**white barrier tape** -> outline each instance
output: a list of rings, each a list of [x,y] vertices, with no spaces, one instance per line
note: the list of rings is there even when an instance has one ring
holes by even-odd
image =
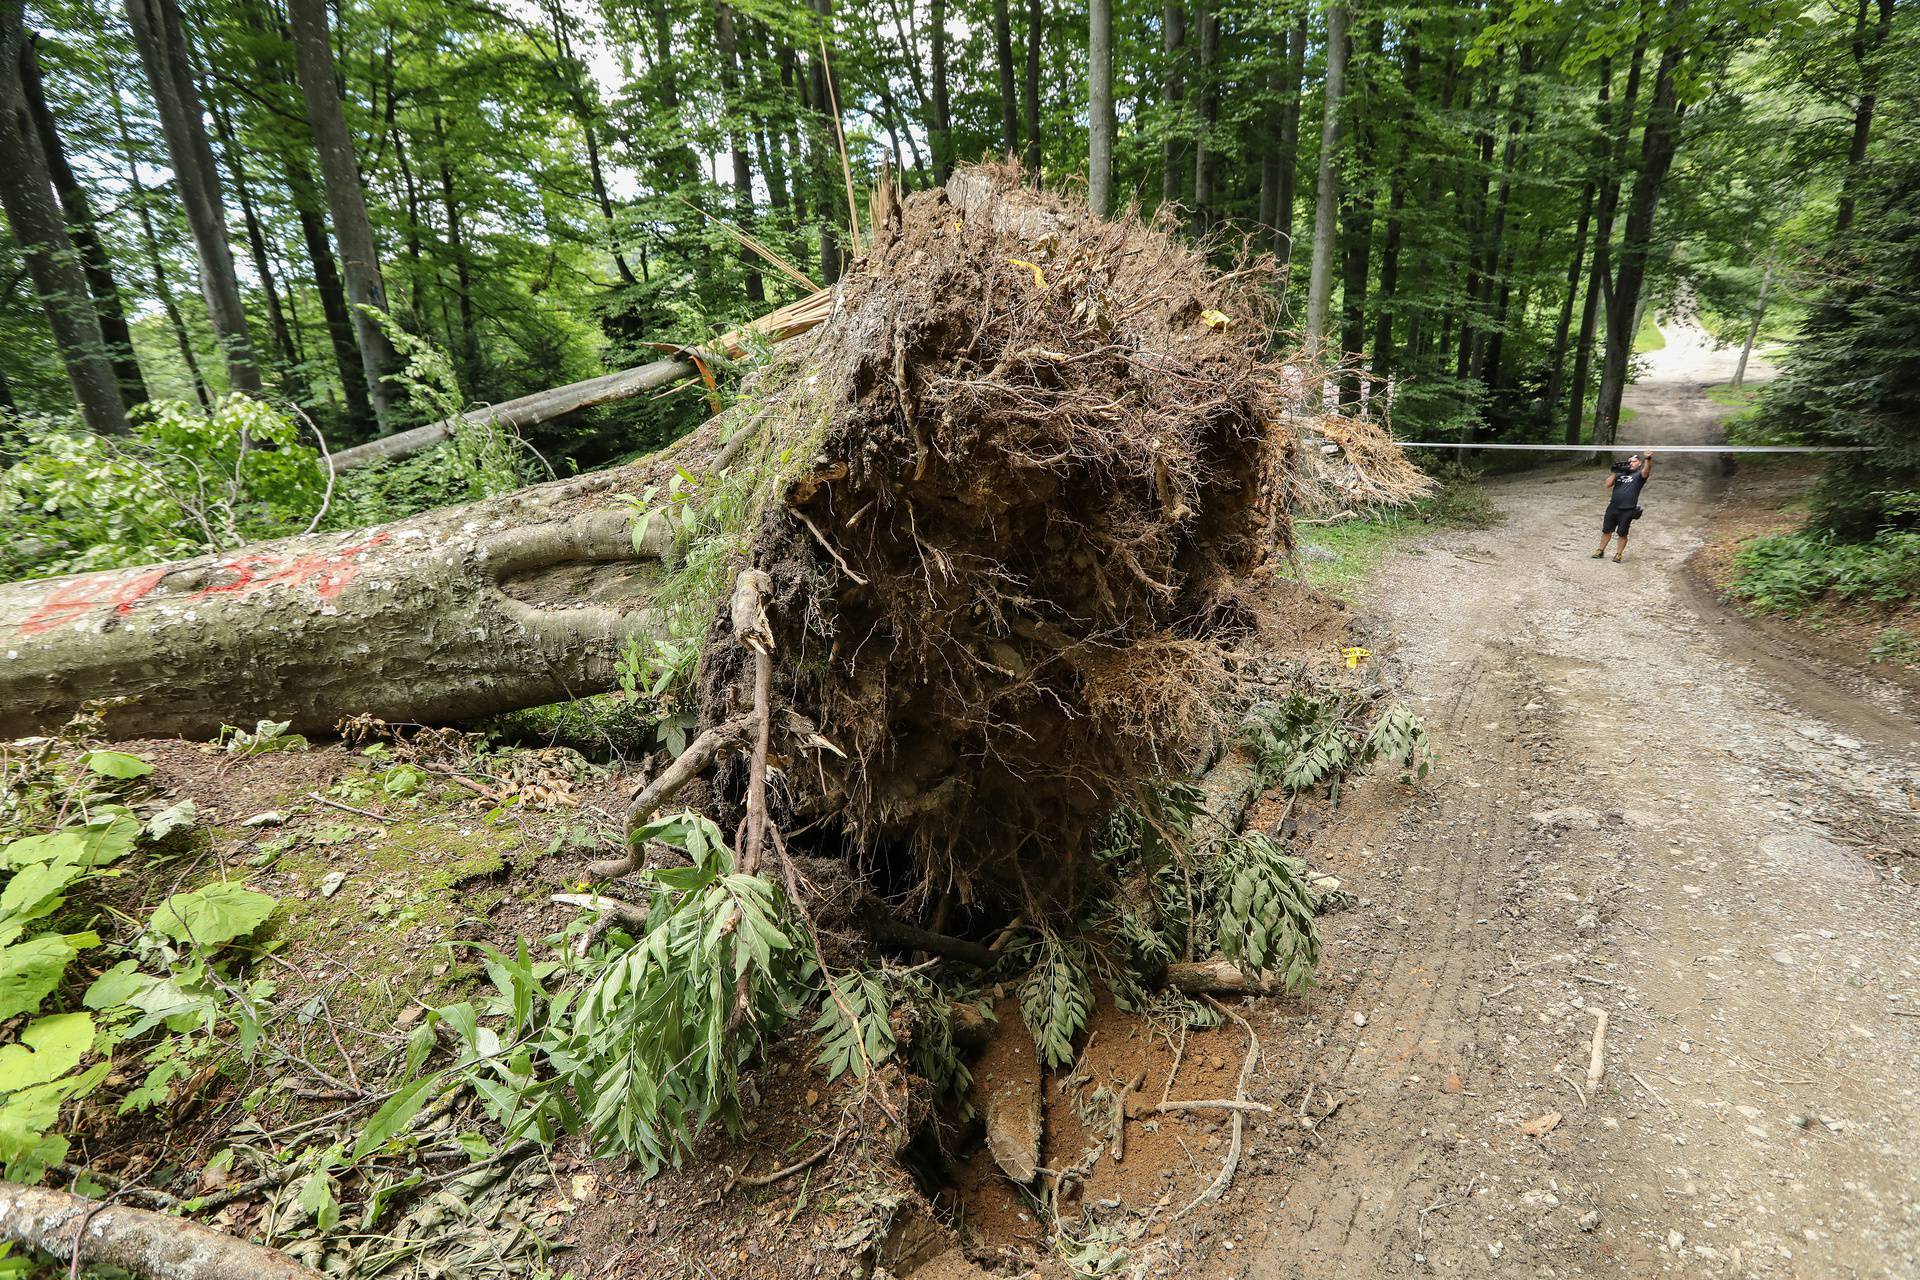
[[[1650,450],[1656,454],[1714,454],[1853,453],[1878,451],[1876,447],[1858,446],[1752,446],[1667,444],[1655,445],[1629,445],[1484,443],[1394,441],[1404,448],[1461,449],[1483,450],[1642,453]]]

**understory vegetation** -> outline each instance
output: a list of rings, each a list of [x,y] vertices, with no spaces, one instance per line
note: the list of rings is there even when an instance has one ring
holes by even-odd
[[[142,754],[101,745],[91,714],[0,759],[0,994],[10,1031],[0,1053],[0,1159],[7,1179],[31,1183],[53,1176],[76,1188],[205,1217],[249,1195],[265,1196],[264,1234],[310,1265],[375,1274],[404,1259],[503,1275],[539,1262],[539,1234],[481,1265],[437,1194],[464,1185],[485,1204],[532,1194],[512,1170],[528,1155],[576,1131],[650,1172],[682,1162],[708,1129],[740,1130],[742,1084],[786,1028],[803,1028],[828,1077],[859,1091],[830,1147],[848,1138],[847,1123],[888,1110],[881,1074],[909,1071],[949,1129],[967,1116],[971,1071],[953,1030],[963,1005],[978,1021],[996,981],[1018,989],[1020,1012],[1048,1068],[1072,1064],[1099,991],[1162,1024],[1214,1025],[1214,1007],[1163,986],[1164,969],[1179,957],[1217,953],[1296,992],[1312,984],[1325,893],[1275,837],[1208,832],[1199,793],[1186,783],[1154,786],[1114,814],[1098,844],[1099,882],[1069,916],[1004,929],[987,963],[902,964],[853,951],[767,876],[743,872],[723,832],[694,812],[665,813],[627,836],[653,852],[632,905],[587,894],[577,917],[551,936],[489,939],[466,934],[451,889],[500,866],[500,855],[432,858],[435,878],[410,883],[326,850],[425,840],[436,826],[471,826],[476,851],[543,809],[563,816],[595,770],[570,753],[524,752],[451,732],[352,728],[357,761],[324,791],[240,823],[214,828],[192,802],[156,792],[156,765]],[[1334,803],[1344,776],[1377,760],[1421,777],[1433,758],[1419,720],[1372,695],[1316,694],[1305,687],[1248,711],[1242,736],[1262,782],[1306,803]],[[435,978],[382,971],[399,989],[345,997],[303,976],[352,930],[371,928],[383,947],[412,946]],[[186,751],[213,761],[296,761],[317,749],[280,725],[265,724]],[[192,1125],[206,1158],[141,1167],[124,1145],[166,1118]],[[562,823],[536,858],[598,843],[594,822]],[[480,818],[456,816],[479,792]]]

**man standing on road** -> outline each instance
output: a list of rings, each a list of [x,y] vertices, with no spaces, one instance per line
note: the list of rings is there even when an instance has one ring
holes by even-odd
[[[1643,455],[1637,454],[1629,456],[1625,469],[1611,471],[1605,484],[1611,496],[1603,520],[1603,538],[1592,558],[1603,558],[1616,531],[1620,542],[1613,558],[1616,563],[1623,560],[1631,524],[1640,514],[1639,497],[1650,474],[1653,463],[1653,452],[1649,450]]]

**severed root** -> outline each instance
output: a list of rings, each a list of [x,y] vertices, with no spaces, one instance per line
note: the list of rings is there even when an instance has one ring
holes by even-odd
[[[60,1260],[71,1260],[75,1274],[84,1266],[112,1266],[152,1280],[319,1280],[319,1273],[298,1264],[282,1252],[254,1244],[174,1216],[92,1201],[63,1191],[0,1182],[0,1239],[12,1240]]]
[[[704,731],[664,770],[637,793],[629,806],[626,818],[626,854],[621,858],[591,862],[586,870],[590,879],[602,881],[630,874],[640,869],[642,852],[632,836],[657,810],[714,763],[722,752],[743,740],[752,724],[752,717],[740,716]]]
[[[902,921],[890,914],[876,897],[863,896],[860,906],[862,921],[870,937],[877,943],[922,951],[982,968],[991,968],[999,957],[987,944],[926,930]]]
[[[1220,1012],[1230,1017],[1241,1026],[1248,1038],[1248,1052],[1238,1079],[1229,1151],[1222,1168],[1212,1184],[1174,1217],[1182,1217],[1200,1204],[1217,1199],[1231,1183],[1242,1151],[1247,1104],[1246,1092],[1248,1084],[1260,1054],[1260,1044],[1251,1026],[1239,1013],[1215,1000],[1208,1000]]]
[[[1201,961],[1177,962],[1168,965],[1165,974],[1165,985],[1191,995],[1277,995],[1286,993],[1285,983],[1277,976],[1266,976],[1245,971],[1231,961],[1219,957]]]

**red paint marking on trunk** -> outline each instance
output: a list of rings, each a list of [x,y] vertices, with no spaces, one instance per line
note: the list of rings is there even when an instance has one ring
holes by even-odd
[[[390,540],[393,534],[384,531],[367,540],[329,552],[286,557],[253,552],[218,563],[212,573],[225,576],[194,593],[192,600],[221,595],[245,598],[275,585],[298,586],[312,585],[321,600],[337,599],[361,570],[360,557]],[[53,587],[17,629],[21,636],[36,637],[83,619],[98,608],[109,607],[115,616],[127,616],[154,591],[171,570],[159,567],[128,575],[110,573],[91,575]]]

